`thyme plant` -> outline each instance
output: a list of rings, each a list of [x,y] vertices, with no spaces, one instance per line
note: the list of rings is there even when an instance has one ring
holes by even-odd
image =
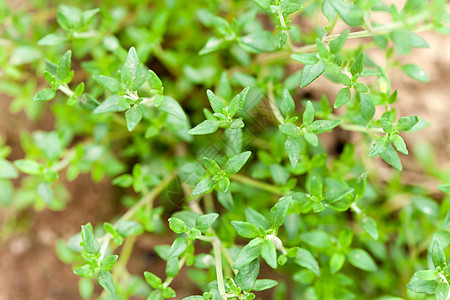
[[[450,173],[433,163],[431,151],[416,151],[427,174],[439,181],[442,194],[433,197],[428,189],[402,183],[402,162],[410,150],[403,138],[405,132],[414,132],[429,125],[420,115],[404,116],[396,110],[396,101],[409,101],[391,87],[390,72],[393,68],[422,83],[430,80],[419,64],[403,64],[403,57],[413,49],[430,47],[419,32],[430,31],[449,34],[447,0],[408,0],[400,9],[383,1],[363,0],[143,1],[34,1],[28,2],[28,9],[10,10],[7,3],[0,1],[1,34],[0,39],[0,90],[14,98],[9,110],[13,113],[24,110],[29,118],[37,121],[45,110],[54,115],[53,130],[21,133],[24,159],[8,161],[9,147],[3,142],[0,149],[0,201],[4,207],[63,210],[68,201],[76,201],[76,195],[68,195],[65,185],[83,173],[90,174],[94,183],[105,180],[122,190],[121,205],[124,213],[110,219],[83,224],[79,233],[56,244],[57,255],[78,275],[81,298],[122,299],[133,297],[152,299],[180,298],[171,283],[179,275],[199,292],[183,299],[450,299],[450,268],[446,263],[446,252],[450,242]],[[136,239],[158,239],[170,235],[172,244],[159,244],[153,249],[166,264],[165,272],[157,272],[149,265],[143,274],[131,274],[127,268]],[[324,147],[323,136],[337,140],[337,132],[347,138],[340,148]],[[333,87],[325,92],[316,86],[318,80]],[[356,132],[357,142],[351,141],[345,132]],[[388,175],[380,176],[380,165],[390,169]],[[397,195],[408,199],[400,203]]]

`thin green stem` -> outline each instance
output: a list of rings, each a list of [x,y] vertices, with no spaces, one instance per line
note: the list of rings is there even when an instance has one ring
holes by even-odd
[[[212,242],[213,250],[214,252],[215,264],[217,281],[219,293],[222,298],[222,299],[226,299],[225,293],[226,295],[225,288],[223,274],[222,261],[221,248],[221,244],[220,240],[216,237],[215,237]]]
[[[356,214],[360,215],[362,214],[362,210],[358,207],[356,203],[354,203],[356,202],[352,203],[350,207],[351,207],[351,208]]]
[[[338,20],[339,20],[339,16],[337,14],[335,18],[336,19],[334,19],[332,24],[325,35],[324,36],[322,40],[323,42],[324,40],[324,39],[332,33],[336,25]]]
[[[63,84],[58,87],[59,90],[69,97],[72,97],[75,93],[75,92],[71,90],[69,86],[67,84]]]
[[[275,194],[280,195],[284,195],[280,190],[280,188],[266,183],[264,182],[258,181],[248,177],[241,175],[237,174],[233,174],[232,176],[231,174],[231,180],[232,179],[239,182],[244,184],[250,186]]]
[[[271,108],[272,112],[277,120],[280,124],[285,124],[284,119],[276,104],[273,87],[273,83],[271,80],[268,84],[268,96],[269,104]]]
[[[138,209],[147,204],[152,206],[154,200],[167,186],[173,179],[176,175],[175,171],[173,173],[169,175],[165,178],[156,186],[148,193],[146,194],[123,215],[119,220],[115,222],[115,226],[116,225],[121,222],[129,220],[138,210]],[[100,260],[103,259],[106,254],[106,251],[112,238],[110,234],[106,233],[103,239],[100,250],[101,254]]]

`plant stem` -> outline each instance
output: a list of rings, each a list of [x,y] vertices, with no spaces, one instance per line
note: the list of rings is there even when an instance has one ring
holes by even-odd
[[[232,176],[231,174],[231,179],[235,180],[242,183],[262,190],[275,194],[280,195],[284,195],[280,190],[280,188],[260,181],[255,180],[251,178],[241,175],[237,174],[233,174]]]
[[[63,84],[58,87],[59,90],[69,97],[72,97],[75,93],[75,92],[71,90],[67,84]]]
[[[356,202],[352,203],[350,207],[351,207],[351,208],[356,214],[360,215],[362,212],[362,210],[358,207],[356,203],[354,203]]]
[[[222,298],[222,299],[226,299],[224,282],[222,265],[221,254],[221,244],[220,240],[216,237],[213,238],[212,244],[214,253],[215,263],[216,272],[218,287],[219,293]]]
[[[157,195],[161,193],[173,179],[177,175],[174,171],[173,173],[169,175],[165,178],[156,186],[148,193],[146,194],[123,215],[119,220],[115,222],[115,227],[119,223],[127,220],[131,218],[135,214],[138,209],[147,204],[152,206],[153,202]],[[100,251],[101,253],[100,260],[104,258],[107,249],[111,240],[111,235],[107,233],[104,235]]]
[[[271,108],[272,112],[277,120],[280,124],[284,124],[284,119],[279,110],[276,104],[275,99],[273,88],[273,83],[271,80],[268,84],[268,96],[269,104]]]

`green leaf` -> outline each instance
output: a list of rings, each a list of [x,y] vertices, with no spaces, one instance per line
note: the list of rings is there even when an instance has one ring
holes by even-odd
[[[337,252],[336,252],[331,256],[330,263],[330,271],[333,275],[334,274],[339,271],[342,267],[345,261],[345,255],[341,253]]]
[[[229,158],[225,165],[224,170],[226,173],[231,174],[237,173],[245,164],[249,158],[251,154],[250,150],[233,156],[230,159]]]
[[[279,127],[280,131],[284,134],[291,137],[296,137],[299,135],[299,131],[297,126],[295,124],[291,123],[288,123],[284,124],[280,124]]]
[[[233,264],[233,268],[238,269],[238,270],[247,265],[260,256],[261,252],[262,245],[263,239],[260,238],[256,238],[252,240],[247,245],[242,248]]]
[[[388,147],[387,151],[384,152],[380,154],[380,156],[383,160],[396,169],[400,171],[402,170],[402,165],[398,154],[395,150],[393,146],[389,144]]]
[[[437,270],[422,270],[415,273],[414,272],[414,276],[415,276],[423,280],[436,280],[438,277],[438,273],[435,271]]]
[[[33,97],[33,101],[35,101],[39,102],[52,100],[55,97],[56,93],[52,88],[47,88],[40,91]]]
[[[140,122],[142,120],[143,114],[141,110],[139,105],[135,105],[126,111],[125,115],[127,126],[127,128],[129,132],[133,131]]]
[[[312,101],[307,101],[304,113],[303,114],[303,123],[310,125],[311,125],[314,119],[315,111],[315,110],[311,102]]]
[[[0,192],[1,190],[0,197],[0,203],[3,207],[7,207],[11,204],[14,192],[14,187],[12,183],[8,180],[4,179],[0,179]]]
[[[334,54],[339,53],[342,48],[344,45],[349,33],[349,30],[346,30],[340,34],[339,37],[333,40],[329,43],[330,52]]]
[[[233,198],[230,192],[231,191],[222,192],[224,191],[219,191],[218,190],[217,195],[218,202],[228,210],[233,210],[234,206]]]
[[[307,86],[320,76],[325,70],[327,65],[323,62],[322,61],[318,61],[317,63],[310,65],[305,65],[303,69],[301,74],[300,85],[303,88]]]
[[[301,234],[300,235],[300,239],[312,247],[317,248],[326,248],[331,247],[331,241],[329,236],[326,232],[319,230],[312,230],[314,231],[305,232]]]
[[[242,290],[247,291],[251,291],[256,281],[256,279],[259,273],[260,268],[259,261],[258,259],[254,259],[252,262],[240,268],[238,273],[235,278],[235,280],[238,285]]]
[[[393,140],[393,143],[395,147],[397,150],[398,151],[406,155],[408,154],[408,151],[405,143],[403,139],[400,135],[396,135]]]
[[[225,71],[221,73],[221,74],[218,85],[217,90],[218,95],[222,97],[223,99],[227,99],[231,98],[232,94],[232,90],[231,88],[229,79],[226,71]]]
[[[448,184],[442,184],[438,186],[438,189],[448,195],[450,195],[450,183],[446,183]]]
[[[147,271],[145,271],[144,274],[145,279],[150,286],[155,289],[157,289],[161,286],[162,282],[162,281],[159,277],[152,273]]]
[[[87,253],[94,255],[96,255],[100,250],[100,245],[96,238],[95,237],[93,232],[91,226],[85,225],[81,225],[82,231],[82,236],[84,247]]]
[[[114,265],[118,258],[118,255],[110,255],[106,257],[100,262],[100,269],[104,271],[109,271]]]
[[[364,22],[364,18],[363,20],[364,13],[360,8],[355,5],[350,4],[345,2],[342,0],[330,0],[332,1],[327,1],[336,11],[339,15],[344,21],[344,22],[353,27],[362,25]]]
[[[230,101],[230,106],[229,104],[228,112],[229,116],[233,117],[235,114],[241,111],[245,103],[245,101],[247,94],[249,90],[249,87],[246,87],[237,95]]]
[[[287,118],[291,115],[295,108],[295,104],[293,99],[291,95],[287,89],[283,89],[283,94],[280,106],[280,110],[282,114],[285,118]]]
[[[275,37],[272,33],[268,31],[263,30],[261,31],[254,32],[240,38],[239,41],[245,50],[249,52],[256,53],[270,52],[274,51],[278,48],[277,45],[277,41]]]
[[[147,296],[147,300],[163,300],[166,298],[162,295],[162,291],[159,289],[152,291],[148,297]]]
[[[176,297],[176,292],[170,287],[166,287],[168,288],[164,288],[162,292],[162,296],[165,298],[172,298]]]
[[[275,287],[278,283],[277,281],[269,279],[259,279],[261,280],[256,280],[255,285],[254,283],[253,290],[256,291],[261,291],[269,289]]]
[[[205,230],[212,226],[212,225],[216,220],[218,218],[219,214],[215,213],[211,213],[204,215],[200,216],[196,219],[195,224],[196,228],[200,230]]]
[[[295,259],[295,263],[310,270],[315,274],[320,277],[320,271],[319,266],[316,260],[312,254],[307,250],[302,248],[299,248],[297,255]]]
[[[267,239],[265,239],[262,245],[261,251],[261,255],[268,265],[274,269],[278,268],[277,267],[277,258],[276,249],[274,244],[271,240]]]
[[[292,166],[294,168],[296,167],[300,156],[301,147],[300,143],[296,138],[288,137],[285,142],[284,145],[286,152],[287,153]]]
[[[63,4],[59,6],[57,13],[57,21],[60,26],[66,31],[69,32],[81,26],[81,16],[82,12],[79,8]]]
[[[93,266],[89,264],[85,264],[84,266],[78,267],[73,270],[73,273],[79,276],[88,278],[93,276],[95,272],[95,270]]]
[[[426,83],[429,82],[429,77],[421,67],[415,64],[407,64],[402,66],[401,67],[402,71],[407,75],[412,78],[418,81]]]
[[[379,139],[378,139],[369,153],[369,157],[373,157],[382,153],[386,152],[388,149],[388,136],[386,135]]]
[[[246,207],[245,210],[245,212],[246,220],[256,226],[261,227],[265,229],[268,229],[270,225],[268,221],[262,214],[255,210],[250,207]]]
[[[133,177],[129,174],[124,174],[116,178],[112,181],[112,184],[120,187],[125,188],[130,187],[133,183]]]
[[[283,225],[286,215],[291,203],[292,198],[291,194],[287,196],[283,197],[271,208],[269,217],[271,223],[273,227],[279,227]]]
[[[151,85],[153,89],[160,90],[163,86],[162,82],[158,76],[154,71],[150,70],[148,72],[150,84]]]
[[[215,95],[212,91],[208,89],[207,91],[207,95],[212,109],[213,109],[214,112],[219,113],[223,113],[224,108],[225,110],[225,105],[221,99]]]
[[[115,296],[115,288],[112,277],[111,273],[108,271],[106,271],[100,270],[98,276],[98,282],[111,296]]]
[[[123,81],[128,82],[131,84],[130,86],[133,90],[137,90],[143,82],[142,79],[142,70],[139,58],[138,57],[136,51],[134,47],[131,47],[128,52],[127,59],[125,64],[122,70],[122,75]]]
[[[416,116],[410,116],[408,117],[401,117],[398,122],[396,126],[396,129],[400,131],[408,131],[410,130],[419,122],[419,118]]]
[[[168,277],[175,277],[179,272],[179,261],[178,257],[174,256],[176,257],[168,257],[167,263],[166,266],[166,270],[165,270]]]
[[[449,284],[444,282],[440,282],[437,287],[435,293],[436,300],[446,300],[450,299],[450,288]]]
[[[334,0],[324,0],[322,3],[321,9],[324,15],[328,20],[328,21],[330,25],[332,21],[333,22],[337,15],[337,13],[336,11],[330,3],[330,2]]]
[[[299,62],[306,65],[312,65],[316,64],[319,60],[316,53],[295,53],[297,54],[293,54],[289,57],[295,61]]]
[[[65,79],[70,75],[71,71],[71,54],[72,54],[71,50],[68,50],[62,57],[60,60],[56,70],[58,78],[64,82],[66,82]]]
[[[287,182],[290,176],[289,172],[282,166],[278,164],[272,164],[269,166],[269,170],[273,180],[276,184],[283,185],[287,184]]]
[[[375,262],[371,256],[363,249],[357,248],[350,250],[347,256],[349,263],[356,267],[365,271],[372,272],[376,272],[378,268]]]
[[[312,123],[310,127],[310,131],[314,133],[319,134],[329,131],[338,126],[342,121],[343,120],[317,120]]]
[[[432,260],[435,267],[444,267],[446,263],[446,259],[445,254],[438,241],[435,239],[432,244],[431,251]]]
[[[362,175],[358,177],[355,188],[354,187],[355,195],[355,201],[361,199],[365,192],[367,181],[367,173],[363,173]]]
[[[362,219],[361,224],[362,228],[375,240],[378,240],[378,236],[379,236],[377,228],[377,224],[375,220],[372,218],[367,216]]]
[[[347,248],[351,245],[353,236],[353,233],[349,227],[348,226],[341,230],[338,237],[339,241],[339,242],[343,248]]]
[[[371,120],[375,114],[375,106],[369,95],[366,94],[358,93],[360,98],[360,106],[361,116],[366,120]]]
[[[311,145],[315,147],[317,147],[319,142],[317,135],[313,133],[307,132],[305,134],[304,132],[304,137],[307,142]]]
[[[38,194],[44,201],[49,206],[53,204],[53,192],[51,188],[49,183],[45,182],[43,182],[39,184],[37,190]]]
[[[365,53],[363,52],[361,52],[356,58],[352,65],[350,69],[351,74],[354,76],[361,73],[363,71],[364,65],[364,61]]]
[[[169,226],[171,230],[178,234],[182,233],[187,231],[187,228],[185,224],[181,219],[172,217],[173,218],[169,218]]]
[[[109,97],[98,106],[94,109],[93,113],[95,114],[99,114],[111,112],[117,112],[126,110],[126,108],[119,104],[120,102],[123,97],[117,95],[113,95]]]
[[[437,281],[429,281],[423,280],[415,276],[413,276],[410,281],[406,286],[409,289],[417,293],[419,293],[434,294],[437,287]]]
[[[65,36],[61,34],[56,33],[52,33],[46,35],[37,42],[37,45],[42,46],[55,46],[63,43],[69,39]]]
[[[213,160],[206,157],[205,156],[202,160],[203,164],[207,170],[211,175],[215,175],[221,171],[221,169],[219,165]]]
[[[187,239],[183,237],[178,237],[180,238],[176,238],[171,246],[169,253],[169,258],[173,257],[177,257],[181,255],[187,248]]]
[[[173,116],[180,120],[187,120],[187,118],[181,106],[174,98],[167,96],[163,96],[163,98],[162,102],[157,105],[157,109],[164,112],[168,113],[168,114]]]
[[[195,187],[192,193],[193,197],[194,196],[210,192],[214,187],[214,181],[209,177],[202,179]]]
[[[16,169],[14,168],[13,164],[8,161],[4,159],[0,158],[0,179],[10,179],[17,178],[19,174],[18,173]]]
[[[340,90],[339,91],[336,97],[336,102],[335,100],[334,108],[338,108],[342,106],[351,100],[351,94],[350,87],[346,87],[348,88],[343,88]]]
[[[397,47],[396,49],[399,53],[404,55],[409,53],[412,48],[428,48],[429,44],[420,36],[410,31],[403,29],[393,31],[390,35],[391,39],[395,43]]]
[[[232,221],[231,223],[234,228],[239,235],[245,238],[254,238],[260,235],[258,228],[253,224],[248,222],[238,221]]]
[[[206,43],[203,47],[199,52],[199,55],[205,55],[211,53],[220,49],[226,44],[225,40],[220,38],[214,37],[212,37],[208,39]]]
[[[121,221],[117,223],[116,224],[116,229],[119,234],[124,237],[135,235],[139,235],[143,233],[144,229],[142,225],[135,221],[130,221]]]
[[[271,0],[253,0],[253,2],[254,2],[260,7],[265,10],[268,10],[269,9],[271,4]]]
[[[92,296],[94,290],[94,286],[91,279],[85,278],[80,278],[78,285],[78,289],[81,297],[84,299],[90,299]]]
[[[25,159],[19,159],[21,160],[17,160],[13,163],[21,172],[32,175],[39,175],[43,174],[44,170],[44,166],[41,164],[33,160]]]
[[[206,120],[204,121],[188,131],[189,134],[194,135],[202,135],[214,133],[219,127],[219,122],[214,120]]]
[[[93,78],[95,80],[105,88],[112,92],[113,93],[117,93],[121,90],[121,86],[120,82],[116,79],[115,78],[103,75],[94,75]]]

